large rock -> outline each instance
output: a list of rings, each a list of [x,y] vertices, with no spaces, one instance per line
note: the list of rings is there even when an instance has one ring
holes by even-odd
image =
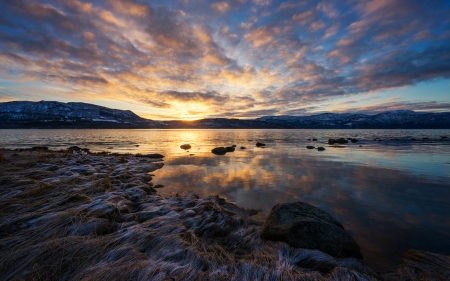
[[[352,237],[346,232],[342,225],[329,214],[321,210],[306,203],[300,202],[292,203],[278,204],[273,207],[263,227],[261,238],[270,240],[286,242],[296,248],[317,249],[330,255],[339,258],[352,257],[362,259],[362,255],[359,247]]]

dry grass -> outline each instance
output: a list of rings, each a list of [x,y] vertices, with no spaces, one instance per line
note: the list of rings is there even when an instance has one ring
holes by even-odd
[[[0,163],[8,162],[6,161],[9,159],[6,158],[2,150],[0,150]]]

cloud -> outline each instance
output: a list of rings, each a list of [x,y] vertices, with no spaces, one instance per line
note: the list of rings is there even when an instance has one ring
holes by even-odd
[[[230,5],[226,2],[218,2],[211,4],[211,8],[220,13],[225,13],[230,10]]]
[[[55,89],[64,89],[72,95],[65,98],[110,99],[145,105],[150,111],[157,108],[159,115],[167,114],[171,118],[192,114],[202,116],[244,116],[253,117],[259,114],[305,114],[316,109],[320,105],[344,96],[364,94],[440,79],[450,79],[450,35],[449,6],[439,0],[422,1],[416,0],[312,1],[239,0],[225,1],[172,1],[152,2],[137,0],[115,0],[99,1],[77,0],[18,0],[14,1],[0,1],[0,77],[3,81],[38,82],[48,86],[43,91],[50,97],[57,94]],[[433,106],[446,106],[431,95],[422,103],[409,102],[408,106],[431,111]],[[16,90],[17,99],[27,96],[24,90]],[[351,104],[339,105],[351,109]]]

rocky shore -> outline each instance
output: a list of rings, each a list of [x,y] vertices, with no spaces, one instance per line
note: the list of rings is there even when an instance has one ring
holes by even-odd
[[[253,210],[247,210],[216,196],[201,198],[193,194],[162,197],[156,191],[152,182],[152,172],[163,167],[162,155],[113,155],[104,153],[92,154],[88,150],[74,149],[56,152],[41,148],[19,151],[0,150],[0,279],[5,280],[450,280],[450,258],[422,251],[410,250],[402,255],[402,264],[393,272],[377,273],[365,266],[357,244],[345,231],[341,224],[328,214],[305,203],[283,204],[274,207],[266,222],[252,220]],[[306,235],[301,229],[309,229]]]

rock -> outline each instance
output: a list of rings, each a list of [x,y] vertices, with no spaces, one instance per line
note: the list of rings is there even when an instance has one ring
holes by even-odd
[[[416,141],[418,139],[412,138],[411,137],[411,141]]]
[[[257,147],[261,147],[266,145],[266,144],[258,142],[256,144]]]
[[[385,280],[449,280],[450,276],[450,257],[439,254],[416,250],[409,250],[406,252],[401,254],[401,265],[393,272],[389,272],[383,276]]]
[[[316,147],[312,146],[306,146],[307,149],[314,149]]]
[[[81,148],[77,146],[72,146],[68,148],[67,151],[71,153],[79,153],[81,150]]]
[[[441,139],[448,139],[448,137],[446,136],[441,136]]]
[[[234,152],[235,151],[235,147],[231,146],[232,147],[226,147],[226,151],[229,152]]]
[[[314,141],[317,141],[317,139],[315,138],[311,139]]]
[[[232,147],[236,147],[238,145],[234,145],[233,143]]]
[[[34,151],[48,151],[48,147],[42,146],[35,146],[37,147],[32,147],[31,150]]]
[[[359,247],[352,237],[346,232],[342,225],[329,214],[321,210],[306,203],[300,202],[290,203],[278,204],[272,208],[268,217],[265,222],[260,238],[276,241],[283,241],[296,248],[317,249],[330,255],[339,258],[352,257],[362,259],[362,255]]]
[[[309,141],[311,141],[311,139],[306,139]]]
[[[317,150],[319,151],[323,151],[326,149],[323,147],[318,147]]]
[[[154,185],[153,188],[162,188],[165,186],[161,184],[156,184],[158,185]]]
[[[247,148],[243,146],[241,146],[241,147],[239,148],[243,150]]]
[[[179,147],[185,150],[192,148],[191,147],[191,145],[189,144],[184,144]]]
[[[138,157],[153,158],[164,158],[164,155],[159,154],[155,153],[153,154],[137,154],[134,156]]]
[[[429,138],[425,137],[423,138],[421,139],[423,140],[429,140]]]
[[[359,142],[358,141],[358,140],[354,138],[353,137],[350,141],[353,143]]]
[[[214,154],[218,155],[222,155],[226,154],[227,150],[225,147],[217,147],[213,149],[210,151]]]
[[[347,142],[349,141],[344,138],[340,138],[336,139],[330,139],[328,140],[328,144],[336,144],[334,143],[340,144],[344,144],[349,143]]]

